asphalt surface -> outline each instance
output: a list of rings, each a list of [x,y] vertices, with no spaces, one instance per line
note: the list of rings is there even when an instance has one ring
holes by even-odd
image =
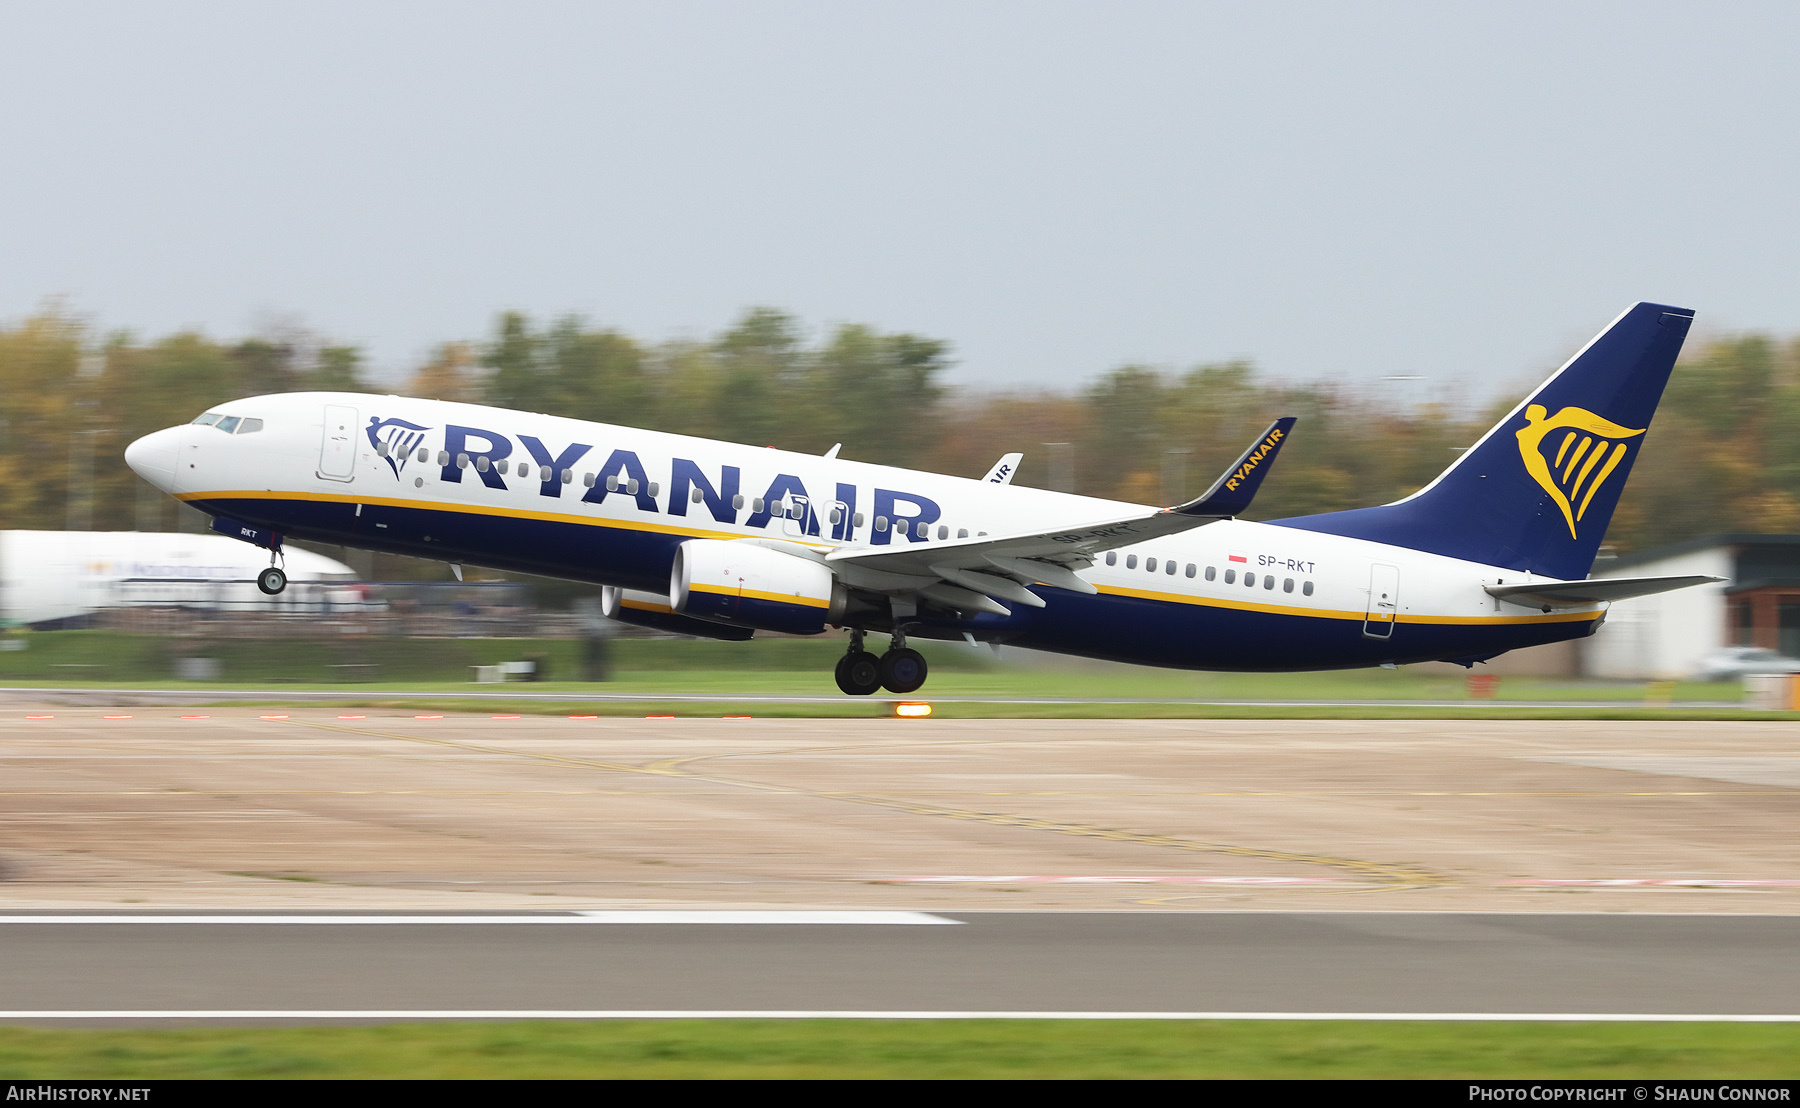
[[[926,691],[904,696],[882,693],[866,699],[834,694],[811,695],[564,692],[521,691],[515,686],[501,686],[488,690],[420,691],[348,686],[340,690],[287,690],[276,686],[249,689],[93,688],[49,686],[0,689],[0,695],[12,700],[42,703],[124,705],[141,704],[322,703],[380,701],[507,701],[555,703],[834,704],[849,705],[898,700],[953,704],[1044,705],[1132,705],[1165,704],[1214,707],[1484,708],[1631,709],[1647,706],[1640,700],[1602,699],[1515,700],[1509,699],[1373,699],[1113,697],[990,695],[933,695]],[[1716,700],[1681,700],[1655,704],[1658,709],[1701,710],[1744,710],[1745,703]]]
[[[573,916],[503,917],[511,922],[328,924],[22,922],[17,913],[0,922],[0,1018],[15,1023],[35,1012],[137,1012],[712,1011],[868,1011],[1552,1014],[1792,1014],[1800,1011],[1800,918],[1788,916],[1653,916],[1389,913],[1137,913],[941,913],[961,925],[572,923]]]

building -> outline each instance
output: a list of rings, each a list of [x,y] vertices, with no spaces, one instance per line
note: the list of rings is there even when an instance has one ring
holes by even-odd
[[[1707,654],[1729,645],[1761,646],[1800,659],[1800,535],[1719,534],[1596,563],[1592,578],[1707,575],[1726,579],[1722,582],[1613,603],[1599,632],[1581,643],[1581,673],[1595,677],[1677,679],[1695,675]]]

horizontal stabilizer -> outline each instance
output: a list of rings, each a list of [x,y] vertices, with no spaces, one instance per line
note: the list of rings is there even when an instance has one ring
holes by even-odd
[[[1558,582],[1551,581],[1514,585],[1485,585],[1485,591],[1499,599],[1524,604],[1551,608],[1564,607],[1577,607],[1644,596],[1704,584],[1722,582],[1723,578],[1702,575],[1636,578],[1608,578]]]

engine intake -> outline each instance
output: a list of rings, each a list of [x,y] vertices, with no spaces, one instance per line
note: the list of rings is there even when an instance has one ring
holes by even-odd
[[[765,630],[797,634],[817,634],[843,615],[847,593],[825,565],[800,557],[744,541],[697,539],[682,543],[676,550],[671,576],[670,601],[675,613]]]

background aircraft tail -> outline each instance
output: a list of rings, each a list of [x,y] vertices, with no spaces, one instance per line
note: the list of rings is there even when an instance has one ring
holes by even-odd
[[[1270,522],[1278,525],[1368,540],[1564,579],[1583,579],[1589,571],[1693,318],[1692,310],[1642,302],[1626,311],[1425,488],[1393,504]]]

